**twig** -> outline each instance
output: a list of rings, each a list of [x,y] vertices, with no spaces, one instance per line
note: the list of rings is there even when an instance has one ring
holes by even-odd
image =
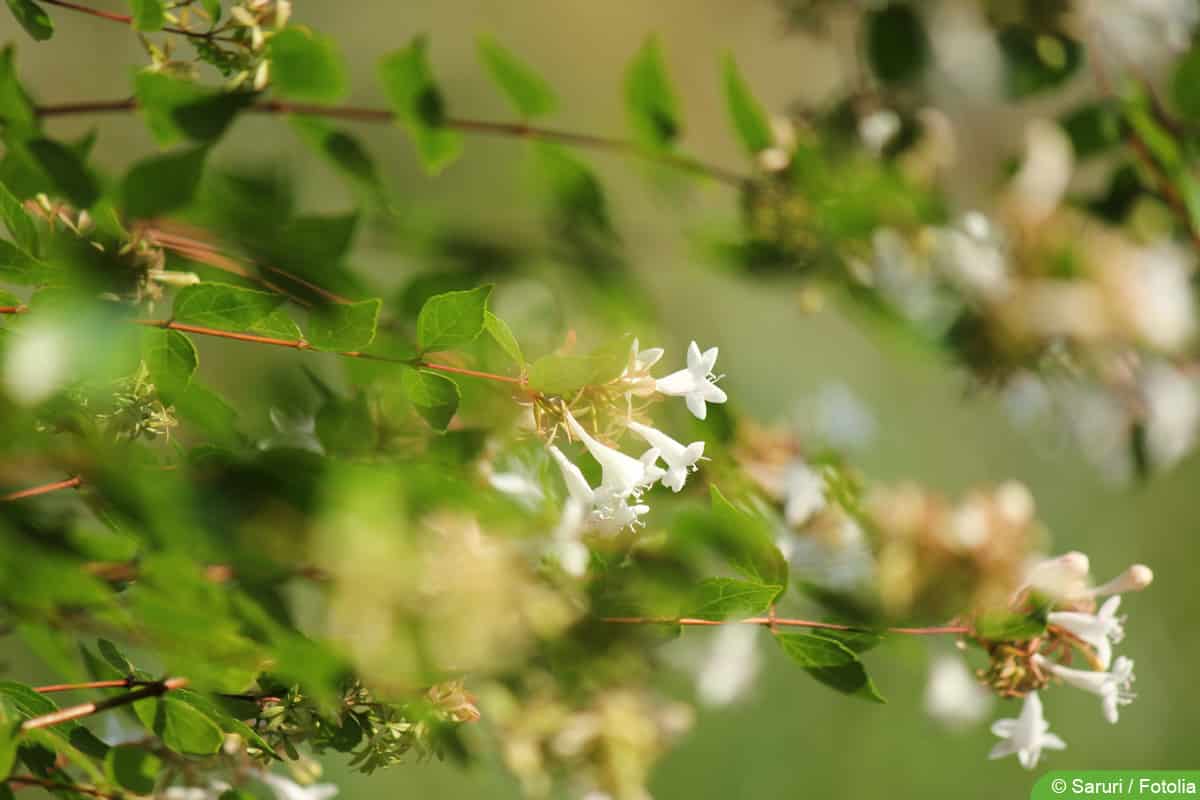
[[[47,494],[62,490],[78,488],[83,482],[81,476],[74,476],[68,479],[38,486],[0,496],[0,502],[11,502]],[[0,309],[1,314],[4,309]]]
[[[51,727],[66,722],[82,718],[114,708],[124,706],[143,699],[160,696],[170,691],[184,687],[189,683],[187,678],[170,678],[147,685],[122,695],[103,700],[84,703],[64,708],[54,712],[31,718],[22,723],[21,730],[31,730]]]
[[[109,21],[132,26],[133,18],[127,15],[97,9],[65,0],[40,0],[42,3],[78,12]],[[205,32],[170,26],[165,26],[160,29],[164,32],[200,39],[220,41],[234,41],[228,37],[218,36],[215,31]]]
[[[33,687],[34,691],[42,694],[93,689],[114,688],[130,688],[136,686],[150,685],[158,682],[129,678],[122,679],[94,681],[79,683],[57,684]]]
[[[707,177],[734,188],[742,188],[751,183],[753,177],[676,153],[648,149],[629,140],[532,125],[522,122],[507,122],[458,117],[450,117],[442,121],[445,127],[467,133],[498,136],[563,144],[583,148],[606,151],[642,159]],[[311,116],[365,123],[389,123],[395,121],[395,114],[387,109],[350,106],[337,106],[277,101],[264,101],[250,106],[245,110],[256,113]],[[34,110],[39,117],[105,113],[122,113],[136,110],[139,106],[135,98],[95,101],[39,106]]]
[[[30,775],[20,775],[9,777],[0,782],[18,786],[40,787],[49,791],[64,791],[87,795],[108,800],[117,800],[125,795],[105,791],[95,787],[51,780]]]
[[[731,620],[713,620],[694,618],[617,617],[604,617],[601,621],[618,624],[676,624],[684,626],[718,626],[730,624],[741,624],[758,625],[770,627],[793,627],[847,631],[871,632],[871,629],[857,626],[798,619],[781,618],[772,616],[756,617]],[[970,627],[959,625],[925,627],[894,627],[886,628],[881,632],[911,635],[958,635],[970,633]]]

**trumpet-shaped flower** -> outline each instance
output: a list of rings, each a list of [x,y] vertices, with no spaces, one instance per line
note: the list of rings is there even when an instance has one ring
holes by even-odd
[[[602,471],[601,487],[607,489],[610,495],[621,498],[640,494],[641,490],[651,485],[663,476],[664,470],[654,465],[659,456],[659,451],[655,449],[648,450],[639,460],[601,443],[592,437],[569,412],[565,412],[565,417],[570,430],[585,446],[594,459],[601,465]]]
[[[989,759],[998,759],[1015,753],[1024,769],[1032,770],[1039,761],[1043,750],[1062,750],[1066,748],[1065,742],[1058,736],[1049,732],[1049,723],[1044,719],[1042,703],[1037,692],[1030,692],[1025,698],[1021,714],[1015,719],[1001,719],[994,722],[991,728],[992,733],[1004,740],[995,745],[989,754]]]
[[[1134,564],[1115,578],[1106,583],[1092,589],[1090,593],[1093,596],[1105,596],[1140,591],[1149,586],[1153,580],[1153,572],[1148,566],[1141,564]]]
[[[715,385],[719,378],[712,373],[718,356],[718,348],[714,347],[702,353],[694,340],[689,346],[687,357],[687,367],[658,380],[656,384],[657,390],[665,395],[685,397],[688,409],[699,419],[705,419],[707,412],[706,403],[724,403],[727,399],[726,393]]]
[[[1048,622],[1063,628],[1086,643],[1094,649],[1102,669],[1107,670],[1112,662],[1112,645],[1121,641],[1124,635],[1123,619],[1114,615],[1121,601],[1119,595],[1114,595],[1105,602],[1096,614],[1076,612],[1052,612],[1048,614]]]
[[[558,465],[562,473],[570,498],[584,507],[590,507],[594,501],[595,492],[588,483],[581,470],[562,453],[560,449],[551,444],[548,449],[552,457]]]
[[[688,473],[697,469],[696,463],[703,457],[705,442],[699,441],[684,445],[660,430],[630,420],[628,427],[659,452],[660,456],[668,467],[661,479],[662,484],[678,493],[683,487]]]
[[[640,517],[650,509],[647,505],[629,502],[631,493],[623,493],[603,483],[599,488],[593,489],[588,483],[581,470],[556,447],[551,445],[548,449],[562,472],[569,494],[568,507],[572,505],[585,510],[587,521],[606,533],[615,533],[629,526],[637,526]],[[579,548],[570,548],[578,564]],[[564,510],[564,519],[568,516]],[[661,469],[655,468],[661,474]]]
[[[1111,671],[1091,671],[1069,668],[1051,661],[1040,655],[1035,655],[1034,659],[1038,666],[1064,681],[1068,685],[1087,691],[1100,697],[1105,718],[1111,723],[1116,724],[1119,718],[1119,706],[1130,704],[1136,695],[1130,690],[1134,679],[1133,671],[1134,661],[1124,656],[1118,657],[1113,664]]]

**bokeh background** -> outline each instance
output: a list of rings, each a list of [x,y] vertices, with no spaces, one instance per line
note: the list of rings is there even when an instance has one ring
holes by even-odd
[[[1032,488],[1057,550],[1083,549],[1101,581],[1138,560],[1154,567],[1153,589],[1126,599],[1128,637],[1122,649],[1137,660],[1137,699],[1114,728],[1104,722],[1094,698],[1064,689],[1046,694],[1047,717],[1070,746],[1039,769],[1200,768],[1200,713],[1195,676],[1200,657],[1200,500],[1200,460],[1194,457],[1143,486],[1113,485],[1088,464],[1068,435],[1051,424],[1029,431],[1013,426],[998,395],[971,387],[949,364],[883,337],[836,308],[805,314],[795,284],[737,278],[709,261],[698,241],[737,214],[736,196],[725,187],[665,185],[636,162],[601,154],[585,154],[605,183],[625,252],[668,345],[677,351],[691,338],[719,347],[729,394],[763,421],[792,420],[821,388],[841,382],[850,388],[875,416],[875,437],[853,459],[875,481],[914,479],[950,493],[1015,476]],[[475,60],[475,36],[488,31],[551,79],[563,101],[551,124],[573,130],[621,135],[625,127],[619,86],[625,64],[651,31],[660,35],[684,111],[686,151],[718,163],[739,166],[741,158],[723,115],[718,56],[732,50],[761,100],[774,111],[827,97],[854,66],[844,30],[806,36],[787,30],[773,2],[698,0],[599,3],[576,0],[355,2],[297,1],[296,18],[338,39],[349,65],[352,104],[384,105],[375,80],[375,61],[419,32],[431,34],[433,61],[453,114],[505,120],[509,112]],[[930,652],[950,642],[904,641],[866,658],[890,704],[876,707],[837,695],[805,678],[769,646],[767,666],[749,695],[729,708],[706,712],[655,772],[650,788],[660,798],[815,797],[1024,798],[1036,779],[1011,760],[986,761],[993,739],[983,726],[949,732],[923,714],[922,695]],[[543,234],[540,210],[530,186],[528,153],[520,141],[469,138],[465,157],[436,179],[425,176],[400,129],[362,126],[358,131],[380,165],[402,216],[417,223],[447,224],[517,243],[536,242]],[[145,60],[128,29],[75,14],[58,13],[59,33],[49,45],[19,47],[22,75],[44,103],[128,96],[131,72]],[[285,164],[294,170],[304,212],[341,211],[351,202],[341,185],[277,119],[242,119],[214,154],[219,164]],[[513,797],[519,790],[499,766],[485,762],[465,771],[442,763],[414,764],[368,778],[343,773],[334,758],[326,773],[350,797]],[[961,197],[1018,147],[1022,119],[1049,110],[1035,105],[1003,109],[961,97],[951,108],[964,146]],[[54,134],[66,137],[98,129],[97,162],[117,171],[154,146],[140,121],[129,116],[53,120]],[[395,244],[394,234],[367,228],[360,234],[353,262],[388,283],[398,284],[420,267],[419,258]],[[235,388],[239,363],[219,344],[204,349],[207,380]],[[21,678],[41,671],[23,652],[1,652],[0,660]],[[0,41],[25,39],[10,19],[1,19]],[[995,716],[1015,716],[1016,703],[998,706]]]

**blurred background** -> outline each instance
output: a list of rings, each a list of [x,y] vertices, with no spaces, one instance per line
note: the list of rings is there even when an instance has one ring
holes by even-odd
[[[1096,579],[1105,580],[1135,561],[1154,567],[1155,586],[1122,605],[1130,616],[1123,650],[1137,660],[1137,700],[1109,727],[1092,697],[1068,690],[1046,693],[1046,715],[1070,748],[1042,763],[1041,769],[1199,768],[1200,707],[1194,686],[1200,596],[1194,587],[1200,560],[1200,461],[1196,457],[1138,487],[1106,482],[1055,426],[1019,430],[1005,412],[1003,397],[975,388],[949,365],[880,336],[834,308],[808,314],[794,284],[760,282],[723,273],[698,244],[704,233],[733,221],[738,197],[725,186],[665,183],[637,162],[603,154],[580,153],[601,174],[628,260],[669,348],[678,353],[690,338],[719,347],[729,395],[763,422],[797,420],[828,387],[847,386],[874,417],[874,436],[852,458],[875,482],[912,479],[954,495],[975,484],[1018,478],[1032,489],[1057,553],[1076,548],[1089,554]],[[626,63],[650,32],[660,35],[685,118],[684,150],[711,162],[743,168],[725,118],[717,63],[722,51],[732,51],[759,98],[771,111],[827,97],[855,66],[843,32],[807,36],[786,29],[781,11],[770,1],[661,0],[656,3],[527,0],[517,3],[461,2],[352,3],[306,0],[296,3],[296,17],[339,41],[348,64],[353,104],[384,106],[374,71],[377,60],[421,31],[430,34],[433,62],[452,114],[495,120],[511,116],[476,60],[475,37],[488,31],[552,81],[563,102],[549,124],[569,130],[624,135],[620,85]],[[693,729],[660,764],[650,785],[656,797],[881,796],[899,798],[1024,797],[1036,779],[1011,760],[986,761],[993,739],[984,725],[949,732],[925,715],[922,703],[930,656],[951,642],[903,641],[865,658],[890,705],[875,706],[842,697],[803,677],[769,646],[767,667],[747,697],[719,711],[702,711]],[[377,160],[401,215],[414,224],[442,224],[522,245],[543,236],[540,210],[529,179],[528,151],[520,141],[472,137],[464,158],[435,179],[422,172],[402,131],[385,125],[355,129]],[[19,46],[18,65],[41,102],[124,98],[143,55],[127,29],[80,15],[58,13],[59,33],[49,46]],[[216,163],[286,165],[293,170],[301,209],[313,213],[346,210],[352,201],[341,184],[279,120],[242,118],[215,153]],[[334,758],[326,774],[350,797],[510,797],[519,790],[499,765],[482,763],[466,771],[440,763],[408,765],[367,778],[343,773]],[[1021,119],[1043,111],[1035,105],[988,111],[959,102],[968,175],[980,178],[1018,148]],[[67,138],[98,129],[97,162],[116,172],[155,147],[140,119],[126,116],[53,120],[54,135]],[[352,261],[387,285],[399,285],[422,266],[412,251],[397,247],[392,230],[362,228]],[[227,349],[205,343],[206,378],[237,393]],[[0,653],[0,659],[17,675],[39,672],[23,653]],[[992,716],[1017,716],[1016,702],[998,705]],[[2,40],[24,38],[6,18]]]

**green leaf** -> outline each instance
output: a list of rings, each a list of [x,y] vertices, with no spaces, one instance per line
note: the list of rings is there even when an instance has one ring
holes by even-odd
[[[874,648],[883,641],[884,635],[878,632],[866,630],[844,630],[816,628],[810,631],[811,635],[832,640],[842,645],[855,653],[862,653]]]
[[[879,703],[886,702],[870,679],[857,655],[849,648],[840,643],[828,638],[811,634],[789,633],[776,633],[775,637],[785,653],[817,680],[841,692]]]
[[[727,107],[739,140],[747,154],[753,157],[763,150],[772,146],[774,140],[765,110],[753,95],[742,77],[732,54],[726,54],[723,66],[723,81]]]
[[[216,23],[221,17],[222,11],[221,0],[200,0],[200,4],[208,15],[211,23]]]
[[[973,625],[974,632],[978,637],[993,641],[1026,641],[1045,634],[1047,623],[1045,613],[1039,610],[1031,614],[1020,614],[1004,611],[987,612],[978,616]]]
[[[334,128],[325,121],[319,118],[293,115],[288,120],[298,135],[336,169],[356,183],[376,192],[381,189],[382,185],[374,162],[357,138],[350,133]]]
[[[174,305],[174,319],[180,322],[229,331],[254,333],[289,340],[298,340],[301,334],[292,321],[279,309],[286,299],[279,295],[221,283],[201,283],[181,290],[176,297]]]
[[[165,12],[162,0],[128,0],[132,11],[134,29],[143,32],[154,32],[162,29],[165,22]]]
[[[185,688],[171,693],[173,698],[190,705],[227,733],[237,734],[248,745],[262,750],[266,755],[278,759],[268,742],[257,732],[204,694]]]
[[[159,145],[169,145],[184,138],[203,143],[214,141],[222,135],[239,112],[252,102],[254,95],[247,92],[213,92],[191,82],[160,73],[140,72],[135,76],[135,96],[138,102],[138,108]]]
[[[447,377],[432,371],[421,369],[403,368],[402,385],[406,394],[421,415],[435,430],[444,432],[457,410],[460,396],[457,384]]]
[[[219,750],[224,738],[221,728],[191,704],[169,694],[162,697],[143,700],[133,703],[133,709],[141,721],[160,738],[167,747],[179,753],[195,755],[211,755]]]
[[[180,209],[191,202],[199,185],[209,147],[202,145],[188,150],[151,157],[138,162],[130,170],[123,181],[121,193],[126,215],[131,220],[146,219]]]
[[[1008,94],[1017,99],[1060,86],[1072,76],[1083,60],[1082,46],[1064,35],[1044,32],[1020,26],[1013,26],[1000,31],[998,41],[1006,61]]]
[[[116,670],[120,677],[128,677],[135,674],[135,669],[132,663],[111,641],[102,638],[97,640],[97,648],[100,655],[109,666]]]
[[[1122,141],[1121,124],[1118,111],[1112,103],[1099,102],[1086,104],[1075,109],[1061,118],[1060,123],[1070,139],[1075,156],[1082,159],[1108,151],[1120,145]]]
[[[0,131],[12,140],[28,138],[36,132],[38,125],[33,103],[18,78],[14,61],[14,47],[10,44],[0,51]]]
[[[0,239],[0,276],[4,281],[24,285],[34,285],[42,283],[56,275],[56,271],[48,264],[31,256],[11,243]]]
[[[356,351],[365,349],[371,344],[375,337],[382,301],[377,298],[354,303],[334,304],[314,309],[310,314],[307,339],[316,349],[339,351]]]
[[[142,333],[142,358],[148,369],[150,378],[164,402],[171,403],[175,397],[185,391],[198,366],[198,354],[190,338],[178,331],[155,328],[145,328]]]
[[[0,780],[6,779],[11,772],[15,762],[18,746],[18,738],[22,717],[14,703],[5,696],[0,695]]]
[[[36,256],[38,251],[38,235],[36,227],[32,219],[18,199],[12,194],[4,183],[0,181],[0,217],[3,221],[17,247],[24,252],[32,256]]]
[[[730,578],[710,578],[701,582],[684,616],[713,620],[720,620],[732,617],[757,615],[765,612],[785,588],[780,585],[770,585]]]
[[[884,83],[904,83],[918,79],[927,66],[930,58],[930,46],[920,15],[909,5],[902,3],[892,3],[880,9],[868,12],[865,21],[867,55],[873,71]]]
[[[557,106],[557,99],[548,83],[523,62],[489,36],[485,34],[480,36],[477,42],[479,56],[489,74],[510,100],[520,115],[527,118],[537,117],[554,111]]]
[[[412,138],[424,165],[430,173],[438,173],[459,157],[462,149],[462,134],[445,127],[446,115],[443,98],[433,79],[427,58],[428,40],[423,36],[416,36],[410,45],[385,57],[379,66],[379,77],[399,123],[405,127]]]
[[[10,9],[17,20],[29,35],[36,40],[41,41],[48,40],[53,35],[54,29],[53,22],[43,6],[33,0],[7,0]]]
[[[91,173],[78,153],[73,149],[53,140],[41,138],[24,143],[29,153],[54,184],[57,192],[63,195],[74,205],[80,209],[90,208],[100,196],[100,188],[96,179]]]
[[[626,110],[637,142],[654,149],[666,148],[679,136],[681,129],[679,118],[678,103],[667,76],[665,65],[657,37],[651,36],[645,42],[626,71],[624,86]]]
[[[139,795],[150,795],[155,787],[156,779],[164,769],[163,761],[140,745],[121,745],[110,748],[105,759],[104,769],[109,780],[122,788]]]
[[[488,302],[493,286],[486,285],[470,290],[444,293],[429,298],[422,307],[417,320],[417,339],[419,349],[423,352],[459,347],[475,340],[484,328]]]
[[[484,327],[504,352],[516,362],[519,366],[524,367],[525,361],[520,345],[508,324],[490,311],[485,311],[484,320]]]
[[[631,339],[625,335],[588,355],[580,356],[569,356],[551,353],[538,359],[530,365],[528,379],[530,387],[550,395],[567,395],[585,386],[607,383],[619,376],[627,364]]]
[[[288,27],[271,37],[267,49],[271,64],[271,84],[276,92],[286,97],[301,100],[327,102],[339,99],[345,92],[345,72],[341,57],[331,40],[300,28]]]
[[[536,168],[549,200],[561,226],[568,229],[581,228],[590,229],[610,236],[613,231],[604,191],[599,181],[589,166],[564,147],[548,142],[536,142],[534,149]]]
[[[1176,63],[1170,82],[1170,96],[1176,109],[1180,115],[1191,121],[1200,120],[1200,47],[1194,46]]]
[[[682,543],[703,544],[726,558],[734,568],[744,576],[760,584],[786,586],[788,578],[787,562],[775,544],[769,524],[761,517],[736,509],[714,484],[711,488],[711,512],[692,511],[681,514],[672,533]]]

